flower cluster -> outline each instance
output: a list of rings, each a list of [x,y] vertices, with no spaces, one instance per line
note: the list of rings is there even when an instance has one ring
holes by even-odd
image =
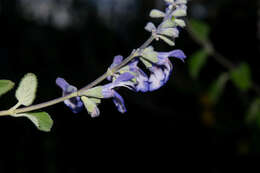
[[[169,77],[173,69],[173,66],[169,58],[176,58],[183,61],[186,57],[182,50],[174,50],[167,52],[156,52],[153,47],[148,45],[145,48],[136,50],[136,54],[132,58],[126,65],[113,72],[115,68],[119,66],[125,61],[122,55],[115,56],[113,62],[108,69],[107,75],[107,79],[110,83],[92,88],[78,93],[78,96],[64,101],[64,102],[74,113],[78,113],[85,106],[91,117],[97,117],[100,113],[98,106],[102,99],[112,98],[113,101],[119,112],[124,113],[127,111],[122,96],[116,91],[120,87],[125,87],[136,92],[148,92],[156,90],[162,87],[169,79]],[[175,45],[174,41],[179,35],[179,28],[185,26],[185,22],[180,18],[186,16],[187,5],[187,0],[164,0],[167,6],[164,12],[156,9],[152,10],[149,17],[156,18],[163,18],[162,23],[157,27],[151,21],[145,26],[145,30],[151,32],[153,39],[162,40],[171,46]],[[77,88],[69,84],[63,78],[57,78],[56,83],[63,91],[63,96],[77,91]],[[140,68],[140,63],[143,63],[148,70],[148,75]]]

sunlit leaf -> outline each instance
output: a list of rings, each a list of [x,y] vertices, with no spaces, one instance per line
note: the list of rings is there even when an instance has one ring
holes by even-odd
[[[19,103],[23,105],[28,106],[32,104],[35,98],[37,87],[37,77],[32,73],[27,73],[22,79],[17,90],[16,91],[16,98],[18,99]]]
[[[8,80],[0,80],[0,96],[1,96],[11,90],[14,86],[15,85],[12,81]]]
[[[240,65],[232,71],[231,72],[231,79],[235,85],[236,86],[242,91],[246,91],[252,86],[251,71],[249,65],[247,63],[243,63]]]
[[[205,65],[207,60],[208,54],[203,48],[202,50],[200,50],[196,52],[191,56],[189,61],[188,62],[190,75],[195,79],[198,78],[199,74],[201,70],[204,66]]]
[[[224,73],[220,75],[217,79],[212,85],[209,90],[209,98],[212,103],[217,103],[217,102],[219,99],[224,89],[226,84],[229,79],[229,75],[228,73]]]

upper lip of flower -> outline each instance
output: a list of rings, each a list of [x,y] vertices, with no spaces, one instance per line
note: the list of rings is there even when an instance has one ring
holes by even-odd
[[[77,113],[81,111],[83,108],[83,104],[79,97],[75,97],[64,101],[65,105],[69,107],[73,113]],[[77,88],[76,87],[69,84],[65,79],[61,78],[57,78],[56,81],[56,83],[62,90],[63,91],[62,94],[64,96],[77,91]]]

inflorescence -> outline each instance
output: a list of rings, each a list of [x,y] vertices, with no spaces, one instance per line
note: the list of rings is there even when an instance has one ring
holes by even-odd
[[[79,90],[74,86],[70,85],[64,78],[56,78],[56,84],[63,90],[62,97],[51,100],[40,104],[32,105],[36,97],[38,82],[36,75],[29,73],[23,77],[16,91],[15,96],[18,102],[14,106],[7,110],[0,111],[0,116],[25,117],[32,121],[39,130],[47,132],[50,131],[53,124],[53,121],[47,112],[32,112],[62,102],[71,109],[73,113],[77,113],[86,108],[91,117],[96,117],[100,115],[100,111],[98,107],[102,99],[112,99],[119,112],[124,113],[127,111],[123,98],[117,91],[119,87],[124,87],[136,92],[150,92],[161,88],[169,79],[169,77],[173,69],[173,66],[169,58],[177,58],[183,61],[186,57],[182,50],[174,50],[167,52],[157,52],[150,44],[155,40],[157,41],[162,40],[171,46],[175,46],[175,39],[179,37],[179,33],[182,27],[185,27],[185,23],[182,17],[186,16],[187,10],[187,0],[164,0],[166,4],[166,8],[164,12],[156,9],[151,10],[150,17],[162,19],[162,21],[157,27],[153,22],[148,22],[144,29],[152,34],[139,48],[132,51],[132,53],[126,58],[120,55],[115,56],[113,62],[104,74],[91,83]],[[0,96],[6,93],[12,89],[15,84],[9,80],[0,80]],[[109,81],[106,85],[100,85],[100,83],[105,80]],[[141,68],[147,68],[145,70]],[[20,106],[25,106],[21,108]]]
[[[164,0],[166,4],[166,8],[164,12],[156,9],[151,10],[150,17],[155,18],[162,18],[162,23],[156,27],[154,23],[148,22],[144,29],[151,33],[151,38],[138,49],[134,50],[129,57],[125,59],[120,55],[115,56],[113,61],[106,74],[106,78],[110,83],[101,86],[97,86],[77,91],[76,87],[68,83],[62,78],[57,78],[56,83],[63,91],[63,96],[65,96],[77,92],[77,96],[64,101],[65,105],[71,109],[73,113],[79,113],[85,106],[91,117],[97,117],[100,113],[98,106],[101,102],[101,99],[113,98],[112,99],[119,112],[124,113],[127,111],[122,96],[116,91],[120,87],[125,87],[136,92],[148,92],[156,90],[162,87],[169,79],[169,77],[173,69],[173,66],[169,58],[177,58],[183,61],[186,57],[182,50],[174,50],[167,52],[158,52],[150,45],[153,40],[162,40],[171,46],[175,45],[175,39],[179,36],[179,32],[182,27],[185,27],[185,21],[181,18],[187,15],[187,0]],[[149,74],[145,73],[140,67],[140,62],[149,70]]]

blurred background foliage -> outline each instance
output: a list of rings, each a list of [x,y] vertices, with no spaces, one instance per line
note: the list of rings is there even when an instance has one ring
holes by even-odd
[[[38,132],[33,125],[26,120],[3,117],[0,122],[1,140],[0,172],[38,172],[51,173],[58,172],[67,173],[87,171],[93,168],[98,169],[95,164],[104,164],[112,162],[107,168],[112,168],[127,158],[134,157],[134,160],[124,162],[125,168],[130,168],[140,165],[145,168],[144,160],[158,163],[146,165],[153,168],[161,161],[166,161],[162,163],[173,170],[213,172],[224,172],[244,169],[248,172],[253,166],[247,167],[243,164],[234,166],[230,163],[214,162],[212,158],[231,156],[243,156],[260,155],[260,123],[259,78],[260,22],[259,1],[231,0],[192,0],[189,4],[188,25],[187,29],[182,30],[180,38],[176,42],[176,48],[181,49],[187,54],[188,58],[185,64],[178,61],[174,62],[174,73],[166,86],[157,91],[150,93],[133,93],[123,89],[119,91],[124,97],[128,111],[125,116],[118,113],[111,100],[106,100],[100,105],[101,115],[98,119],[91,119],[85,110],[75,116],[62,104],[44,109],[51,114],[54,121],[54,126],[51,133]],[[84,86],[106,71],[115,55],[120,54],[126,57],[149,37],[149,33],[145,32],[143,28],[149,20],[148,13],[153,8],[164,8],[163,0],[1,0],[0,4],[2,39],[0,47],[1,71],[1,79],[9,79],[17,83],[26,72],[33,72],[39,77],[39,86],[36,103],[40,103],[61,96],[61,91],[55,85],[56,76],[63,77],[79,88]],[[16,102],[12,92],[0,98],[1,110],[11,106]],[[162,43],[155,43],[156,50],[167,51],[171,48]],[[198,157],[205,158],[211,163],[202,165],[193,163]],[[181,165],[193,165],[188,168]],[[111,156],[117,157],[112,161]]]

